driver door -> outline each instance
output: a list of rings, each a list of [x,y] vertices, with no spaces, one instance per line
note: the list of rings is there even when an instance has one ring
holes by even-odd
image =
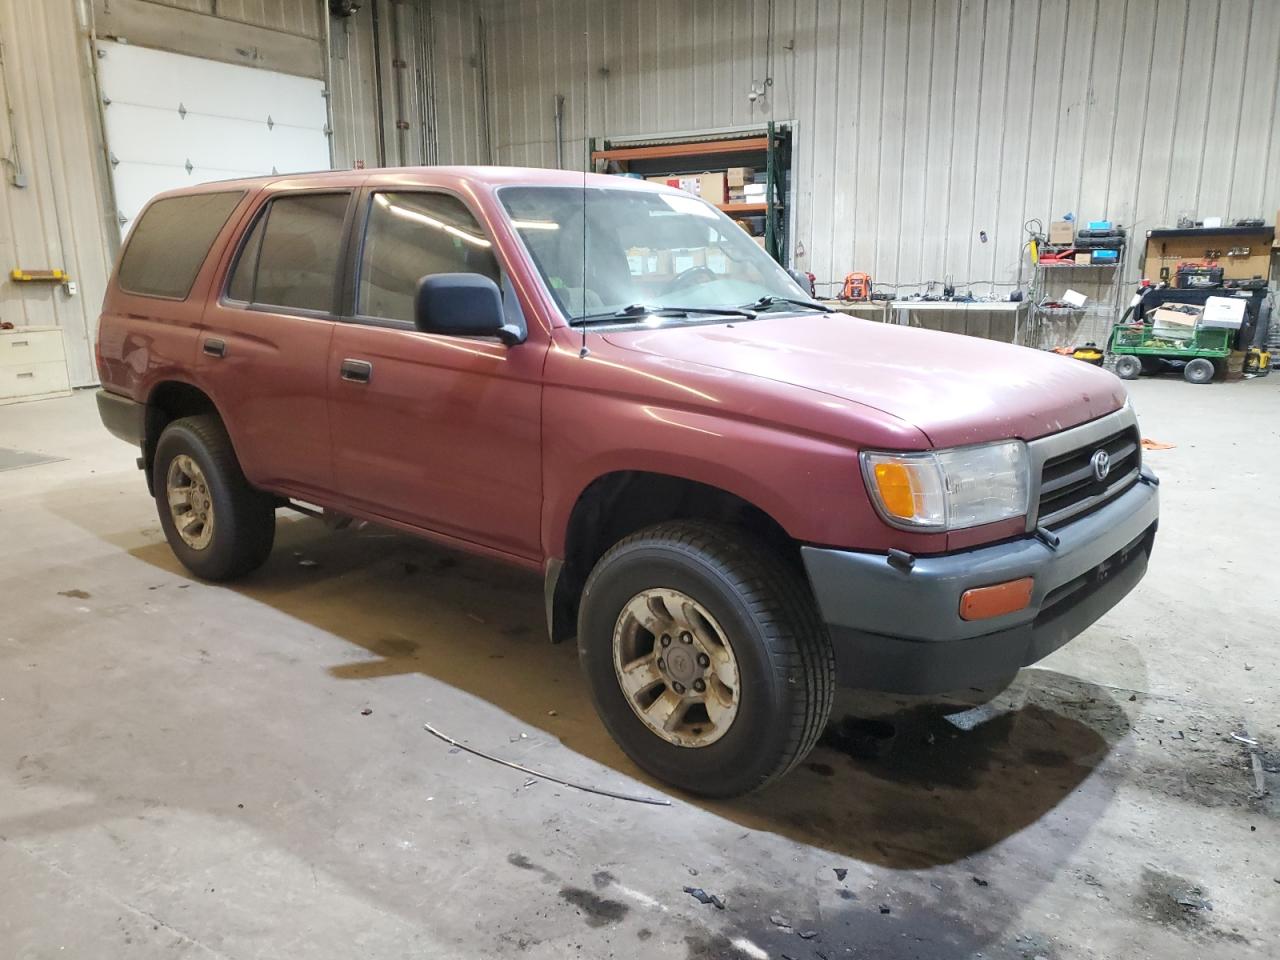
[[[541,467],[541,367],[548,343],[535,324],[526,342],[509,347],[495,339],[418,332],[413,323],[413,299],[420,277],[438,273],[473,272],[504,283],[491,242],[467,206],[453,194],[398,189],[366,192],[355,244],[354,315],[336,326],[329,355],[330,403],[336,485],[341,494],[364,511],[529,560],[540,559]],[[519,309],[509,285],[504,295],[508,309]]]

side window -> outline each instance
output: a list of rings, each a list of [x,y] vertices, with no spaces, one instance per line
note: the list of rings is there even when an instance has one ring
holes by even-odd
[[[259,217],[236,262],[228,289],[230,298],[262,305],[321,311],[332,310],[335,282],[338,274],[342,232],[349,194],[325,194],[285,195],[273,199],[265,215]]]
[[[244,195],[243,191],[213,193],[201,193],[160,200],[149,206],[142,218],[134,227],[121,260],[117,276],[118,286],[126,292],[138,295],[174,299],[185,299],[218,233]]]
[[[262,238],[267,218],[264,211],[255,221],[250,235],[244,244],[234,265],[230,283],[227,289],[227,294],[230,299],[248,303],[253,300],[254,284]]]
[[[413,301],[419,280],[425,275],[455,272],[479,273],[501,283],[500,274],[490,241],[462,202],[453,196],[427,193],[376,193],[372,199],[361,258],[356,312],[364,316],[413,322]]]

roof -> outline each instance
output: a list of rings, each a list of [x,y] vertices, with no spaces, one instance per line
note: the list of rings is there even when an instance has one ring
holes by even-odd
[[[490,166],[442,166],[399,167],[293,173],[208,182],[164,192],[161,196],[179,196],[193,193],[218,192],[236,188],[258,189],[276,186],[295,188],[313,185],[352,186],[367,181],[400,183],[411,182],[419,176],[426,183],[448,180],[478,182],[494,187],[510,185],[552,186],[666,190],[671,189],[637,179],[557,169]]]

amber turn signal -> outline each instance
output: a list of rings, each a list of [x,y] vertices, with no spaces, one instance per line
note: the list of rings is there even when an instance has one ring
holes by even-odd
[[[993,618],[1024,609],[1030,604],[1035,578],[1026,577],[1020,579],[965,591],[960,598],[959,614],[962,619],[969,621]]]

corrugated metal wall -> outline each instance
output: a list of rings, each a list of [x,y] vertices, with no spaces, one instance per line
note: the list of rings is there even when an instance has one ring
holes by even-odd
[[[158,5],[173,7],[211,15],[219,19],[235,21],[319,40],[323,29],[323,11],[327,4],[324,0],[148,0]]]
[[[1015,282],[1022,257],[1024,220],[1073,213],[1084,219],[1115,219],[1138,231],[1175,221],[1180,214],[1274,217],[1280,200],[1280,4],[1274,0],[723,0],[596,3],[585,0],[494,0],[485,8],[495,163],[554,164],[553,96],[566,95],[566,166],[582,166],[585,83],[586,135],[600,137],[693,130],[778,120],[796,120],[797,265],[830,282],[853,269],[872,272],[879,284],[913,284],[952,277],[959,285]],[[754,80],[767,91],[756,103],[747,99]]]
[[[335,166],[346,167],[362,161],[366,166],[489,162],[485,99],[480,5],[466,0],[367,0],[355,16],[332,19],[330,60],[333,88]],[[379,124],[379,79],[383,123]]]
[[[487,54],[483,40],[487,31],[482,32],[481,25],[485,18],[481,5],[464,0],[430,0],[428,6],[431,59],[430,78],[434,92],[433,119],[438,153],[436,163],[483,164],[495,162],[490,152],[485,63]]]
[[[52,0],[33,4],[26,0],[0,0],[0,42],[4,58],[3,91],[10,113],[0,117],[0,151],[8,157],[0,181],[0,318],[19,326],[59,326],[63,330],[72,383],[80,385],[97,381],[92,365],[92,343],[98,311],[113,258],[112,224],[108,222],[95,121],[89,96],[87,47],[80,42],[75,5],[69,0]],[[73,297],[63,285],[16,283],[7,276],[14,267],[67,270],[78,287]],[[19,163],[26,187],[14,185]]]

